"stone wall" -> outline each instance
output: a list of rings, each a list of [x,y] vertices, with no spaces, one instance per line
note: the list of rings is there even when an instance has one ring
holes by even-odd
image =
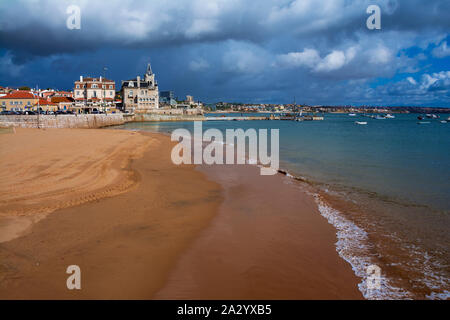
[[[127,122],[124,118],[122,114],[84,114],[80,115],[39,115],[39,128],[97,128],[123,124]],[[0,115],[0,127],[14,127],[37,128],[38,124],[37,115]]]
[[[117,125],[121,125],[127,122],[163,121],[201,121],[206,119],[202,114],[189,114],[174,110],[171,112],[161,110],[157,112],[146,114],[92,114],[70,115],[39,115],[39,128],[98,128]],[[37,115],[0,115],[0,127],[13,127],[36,128],[38,127]]]

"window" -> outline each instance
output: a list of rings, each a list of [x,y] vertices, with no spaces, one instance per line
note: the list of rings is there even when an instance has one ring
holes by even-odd
[[[109,88],[112,89],[113,89],[113,85],[110,85]]]
[[[110,91],[110,95],[113,96],[113,91]]]
[[[76,88],[80,88],[80,85],[76,85]]]

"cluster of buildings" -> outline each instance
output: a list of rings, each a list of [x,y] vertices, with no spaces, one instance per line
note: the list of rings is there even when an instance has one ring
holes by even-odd
[[[37,111],[38,108],[45,111],[50,111],[52,112],[60,110],[68,110],[74,103],[71,92],[50,90],[16,90],[9,88],[0,87],[0,105],[1,111]]]
[[[254,104],[234,103],[220,102],[215,105],[216,110],[230,111],[237,112],[282,112],[295,111],[299,106],[290,105],[274,104]]]
[[[215,110],[226,112],[278,112],[283,113],[298,112],[302,111],[308,113],[347,113],[351,112],[358,113],[403,113],[416,112],[418,108],[408,107],[393,107],[371,106],[365,106],[355,107],[350,105],[344,106],[320,106],[316,105],[314,106],[294,104],[250,104],[234,103],[220,102],[215,105]]]
[[[186,101],[177,101],[174,96],[173,91],[164,91],[160,93],[155,76],[149,63],[143,76],[138,76],[133,79],[122,81],[120,92],[116,92],[116,85],[114,81],[101,76],[96,78],[80,76],[74,83],[73,92],[64,91],[31,89],[27,90],[17,90],[0,87],[0,111],[26,112],[39,110],[48,113],[58,112],[77,113],[112,113],[121,112],[137,114],[142,113],[150,113],[161,108],[198,108],[203,105],[199,102],[195,102],[192,96],[187,96]]]

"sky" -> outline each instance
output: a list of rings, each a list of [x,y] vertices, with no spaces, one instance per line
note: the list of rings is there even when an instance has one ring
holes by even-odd
[[[103,75],[103,68],[107,66],[106,77],[116,81],[116,86],[120,88],[122,80],[132,79],[145,73],[147,62],[151,64],[161,91],[172,90],[180,100],[188,94],[203,102],[292,103],[315,105],[398,105],[450,107],[450,0],[442,0],[188,0],[0,0],[0,85],[64,89],[73,89],[73,84],[81,75],[97,77]],[[369,30],[366,25],[368,7],[375,4],[381,8],[381,29]],[[80,29],[67,28],[67,20],[74,22],[68,8],[74,5],[80,9]]]

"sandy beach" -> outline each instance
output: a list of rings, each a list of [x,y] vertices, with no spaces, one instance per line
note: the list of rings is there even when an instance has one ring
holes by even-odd
[[[249,166],[174,166],[170,159],[171,143],[168,136],[120,130],[93,130],[59,129],[49,130],[19,129],[0,135],[0,162],[3,178],[0,183],[0,299],[192,299],[362,299],[357,287],[358,280],[348,264],[339,257],[334,246],[336,239],[335,231],[318,212],[313,199],[300,189],[292,188],[282,176],[262,177],[256,168]],[[82,289],[69,291],[66,286],[66,267],[74,264],[80,266],[82,274]]]

